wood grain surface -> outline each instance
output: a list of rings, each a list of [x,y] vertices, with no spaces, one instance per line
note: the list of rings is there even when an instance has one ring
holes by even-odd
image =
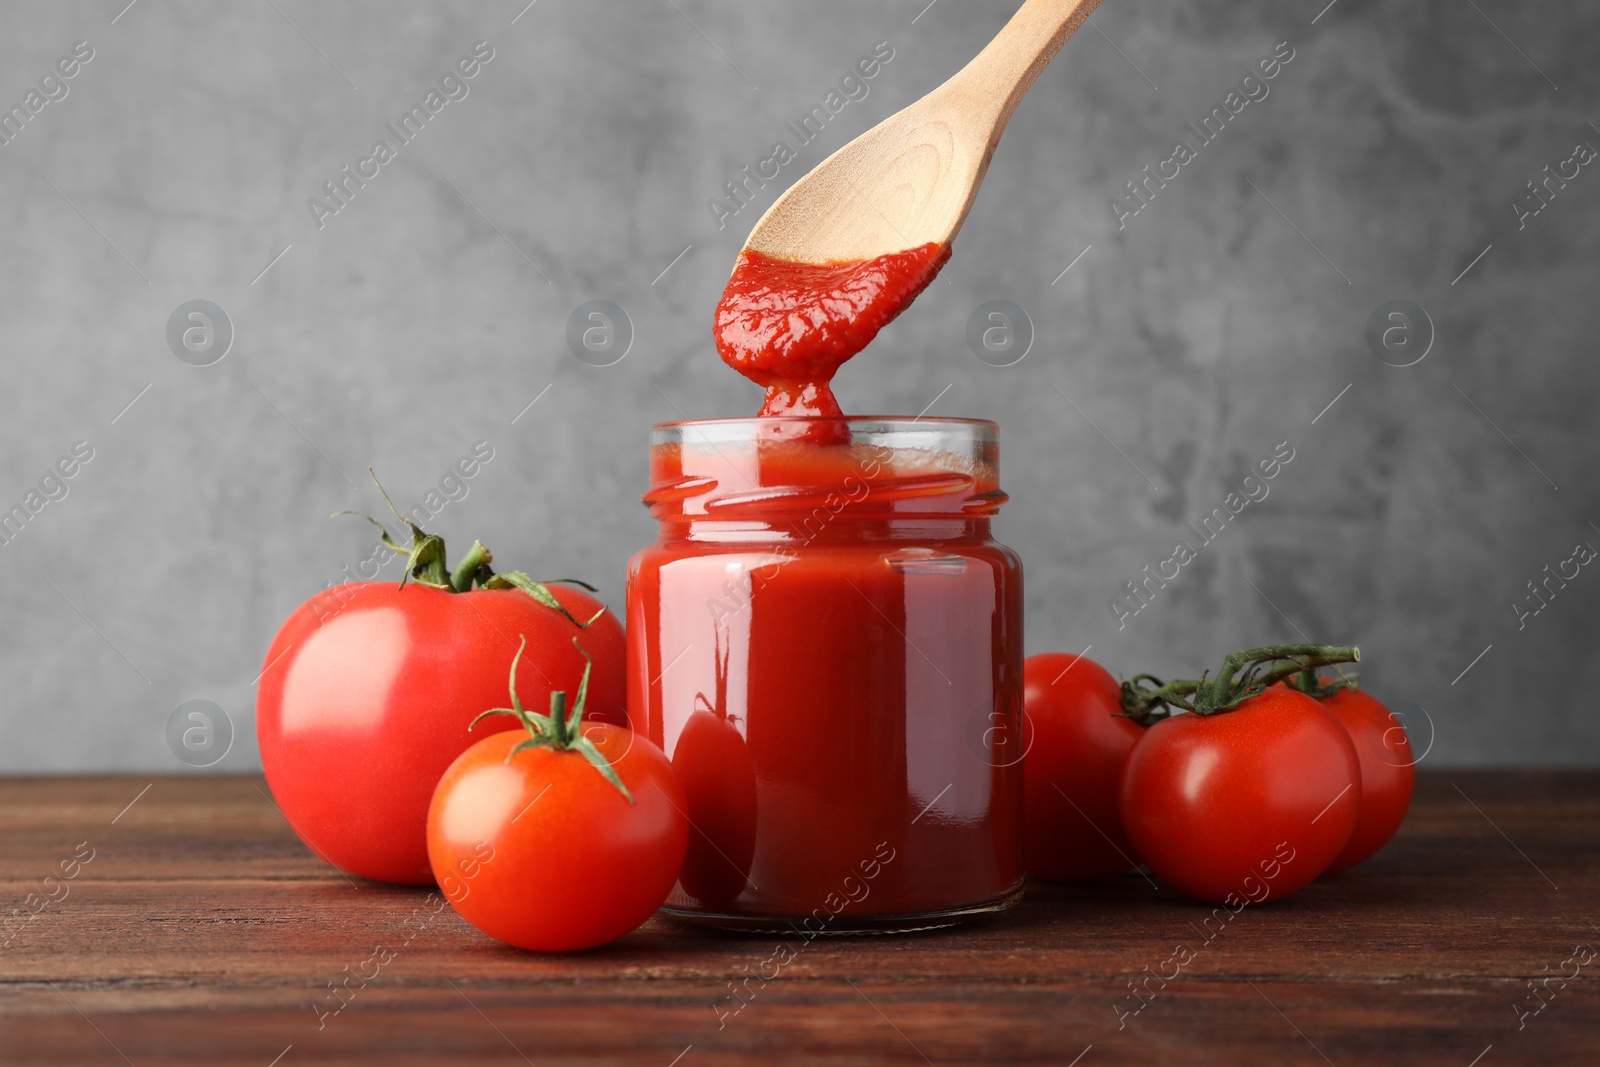
[[[1317,882],[1289,900],[1246,908],[1208,939],[1201,925],[1211,910],[1134,874],[1088,887],[1031,883],[1024,903],[1007,915],[948,931],[894,937],[788,940],[795,956],[776,967],[777,936],[736,936],[656,920],[612,946],[562,957],[527,954],[485,939],[428,892],[352,881],[314,859],[292,835],[257,777],[0,779],[0,885],[9,904],[31,915],[0,932],[0,1064],[239,1064],[287,1067],[341,1063],[639,1064],[655,1067],[782,1063],[877,1064],[1438,1064],[1456,1067],[1600,1062],[1600,958],[1600,916],[1600,772],[1423,774],[1410,818],[1390,848],[1361,868]],[[1180,944],[1193,955],[1181,969],[1169,961]],[[749,979],[736,1000],[729,981]]]

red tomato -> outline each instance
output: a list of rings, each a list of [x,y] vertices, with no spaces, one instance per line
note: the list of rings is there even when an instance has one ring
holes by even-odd
[[[492,719],[469,735],[473,716],[505,702],[508,671],[523,635],[534,653],[517,691],[534,708],[548,704],[552,691],[576,689],[586,661],[570,640],[578,634],[595,660],[589,700],[596,718],[625,725],[625,652],[622,626],[609,612],[583,629],[519,589],[482,589],[458,593],[427,585],[363,582],[332,587],[308,599],[287,619],[267,651],[257,699],[257,729],[264,771],[276,801],[294,831],[321,858],[353,874],[393,883],[428,884],[434,881],[427,856],[425,822],[433,788],[451,761],[488,730],[516,724]],[[549,589],[575,618],[588,620],[603,605],[581,590],[553,584]]]
[[[1352,739],[1360,763],[1361,791],[1359,817],[1349,842],[1328,868],[1329,872],[1342,870],[1368,859],[1392,838],[1406,815],[1414,788],[1415,762],[1406,732],[1396,717],[1384,705],[1362,690],[1340,689],[1320,702],[1344,724]]]
[[[1120,685],[1114,677],[1093,661],[1071,654],[1048,653],[1028,657],[1023,664],[1025,737],[1032,739],[1023,762],[1024,794],[1024,862],[1028,872],[1042,878],[1066,880],[1102,878],[1125,872],[1137,864],[1135,849],[1123,827],[1118,804],[1118,784],[1124,760],[1145,730],[1128,718],[1121,717]]]
[[[664,754],[650,742],[621,727],[584,723],[575,746],[540,744],[553,733],[547,720],[542,728],[498,733],[479,741],[456,759],[441,778],[428,813],[428,853],[437,882],[464,918],[490,936],[525,949],[563,952],[607,943],[637,928],[662,904],[678,877],[688,840],[687,801]],[[610,765],[616,784],[590,760],[596,758]],[[590,758],[579,750],[592,745]]]
[[[728,678],[729,648],[725,633],[719,632],[717,640],[716,682],[712,698],[697,693],[696,710],[689,715],[674,745],[671,763],[688,801],[687,814],[692,829],[680,879],[682,891],[705,905],[728,905],[745,889],[754,858],[756,840],[757,786],[754,762],[736,717],[728,714]]]
[[[753,761],[743,735],[734,722],[711,711],[699,710],[689,716],[677,740],[671,763],[688,800],[686,810],[693,827],[681,876],[683,892],[707,905],[728,904],[745,889],[754,858],[756,837],[757,785]]]
[[[1336,718],[1308,695],[1275,685],[1229,711],[1212,715],[1180,714],[1155,723],[1134,748],[1124,768],[1120,790],[1122,821],[1140,856],[1157,875],[1180,891],[1203,900],[1239,906],[1289,895],[1323,873],[1345,847],[1357,822],[1360,798],[1360,764],[1349,734]]]

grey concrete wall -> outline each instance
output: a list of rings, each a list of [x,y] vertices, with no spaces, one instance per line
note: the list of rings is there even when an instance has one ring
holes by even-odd
[[[370,528],[329,512],[381,506],[363,473],[374,464],[398,500],[417,503],[477,441],[495,455],[432,523],[459,547],[476,535],[533,573],[591,575],[619,605],[626,557],[653,535],[640,495],[649,423],[755,412],[758,391],[718,363],[709,341],[710,312],[746,229],[786,184],[839,145],[933,88],[998,30],[1014,5],[963,0],[816,3],[713,0],[435,4],[101,0],[93,4],[7,3],[0,10],[0,105],[19,104],[80,40],[94,50],[0,149],[0,505],[41,505],[0,554],[0,770],[183,770],[164,739],[169,714],[189,699],[220,705],[237,734],[218,771],[255,768],[251,688],[273,630],[298,601],[370,554]],[[1586,3],[1148,0],[1105,4],[1018,110],[943,279],[837,380],[850,411],[990,417],[1002,424],[1008,505],[998,530],[1026,559],[1029,651],[1085,649],[1114,670],[1195,671],[1235,647],[1307,636],[1362,644],[1369,688],[1411,709],[1426,765],[1594,763],[1600,719],[1574,677],[1596,650],[1600,567],[1566,564],[1581,541],[1600,548],[1595,407],[1600,165],[1567,163],[1579,142],[1600,148],[1600,10]],[[625,308],[634,340],[620,363],[594,367],[568,351],[568,316],[596,298]],[[1032,347],[1010,367],[978,359],[965,340],[970,316],[988,300],[1011,301],[1031,320]],[[408,145],[385,131],[480,41],[494,54]],[[1432,344],[1416,364],[1364,338],[1369,316],[1396,299],[1424,308]],[[175,356],[166,334],[174,311],[200,298],[221,307],[234,332],[230,348]],[[787,130],[881,41],[894,55],[806,146]],[[720,229],[707,200],[782,139],[799,156]],[[1284,441],[1294,457],[1210,544],[1190,530]],[[1208,143],[1189,131],[1283,41],[1294,53]],[[307,201],[385,138],[397,151],[337,212],[317,220]],[[1186,538],[1198,554],[1135,615],[1110,603]],[[1127,198],[1126,183],[1171,158],[1181,136],[1196,153],[1146,203]],[[1526,587],[1547,566],[1578,571],[1538,613]],[[1578,170],[1548,201],[1514,199],[1547,166]],[[45,478],[78,442],[92,457],[59,482]]]

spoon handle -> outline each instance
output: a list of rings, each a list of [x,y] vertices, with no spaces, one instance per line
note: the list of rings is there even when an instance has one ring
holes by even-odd
[[[1026,0],[1002,29],[956,78],[964,95],[1000,107],[993,120],[996,138],[1038,76],[1099,5],[1100,0]]]

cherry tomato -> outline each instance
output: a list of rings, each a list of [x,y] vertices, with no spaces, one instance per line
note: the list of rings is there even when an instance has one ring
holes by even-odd
[[[1350,735],[1360,763],[1361,791],[1359,817],[1349,842],[1328,868],[1329,872],[1342,870],[1370,858],[1395,835],[1409,807],[1415,783],[1415,762],[1406,732],[1396,717],[1383,704],[1362,690],[1340,689],[1320,702],[1343,723]]]
[[[428,884],[433,881],[426,848],[426,817],[434,786],[453,759],[487,731],[504,729],[515,723],[486,722],[475,735],[467,732],[474,715],[505,702],[507,672],[523,635],[533,651],[517,692],[533,707],[546,705],[553,691],[575,689],[586,663],[570,639],[579,634],[595,662],[589,700],[593,717],[625,725],[625,652],[622,626],[609,612],[583,628],[518,589],[478,589],[460,593],[417,583],[363,582],[331,587],[305,601],[285,622],[266,653],[257,699],[257,729],[264,771],[276,802],[294,830],[315,854],[350,873],[391,883]],[[574,618],[588,621],[603,605],[574,587],[547,587]]]
[[[1115,678],[1093,661],[1071,654],[1047,653],[1028,657],[1023,664],[1025,736],[1030,742],[1023,764],[1024,792],[1024,862],[1028,872],[1042,878],[1064,880],[1104,878],[1130,870],[1137,862],[1134,848],[1123,827],[1118,804],[1118,784],[1124,760],[1145,731],[1130,719],[1122,716],[1120,686]]]
[[[728,675],[729,649],[725,633],[718,632],[715,687],[711,698],[702,693],[696,695],[696,710],[688,716],[675,744],[671,763],[688,800],[687,814],[692,829],[680,879],[682,891],[705,905],[727,905],[745,889],[754,859],[758,794],[754,762],[737,716],[728,714]]]
[[[678,739],[671,762],[687,798],[687,811],[693,826],[681,878],[683,891],[704,904],[727,904],[745,889],[754,858],[756,839],[757,786],[754,765],[744,737],[732,720],[701,709],[688,717]]]
[[[427,816],[428,853],[438,884],[463,917],[484,933],[515,946],[540,951],[568,951],[607,943],[637,928],[663,903],[678,877],[688,841],[687,800],[662,750],[623,727],[581,721],[584,686],[580,684],[572,723],[564,720],[564,692],[554,695],[550,717],[529,716],[512,700],[529,733],[498,732],[473,745],[453,762],[439,782]]]
[[[1287,896],[1324,872],[1345,847],[1358,820],[1361,788],[1360,765],[1351,737],[1336,717],[1308,695],[1275,685],[1229,711],[1213,715],[1181,714],[1159,721],[1145,732],[1126,762],[1119,791],[1123,824],[1140,856],[1161,879],[1192,897],[1232,906]]]

